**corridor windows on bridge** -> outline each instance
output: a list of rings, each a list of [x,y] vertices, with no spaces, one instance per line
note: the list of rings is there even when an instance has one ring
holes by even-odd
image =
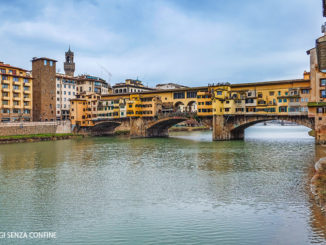
[[[174,95],[174,99],[184,99],[185,97],[185,92],[175,92]]]
[[[320,86],[326,86],[326,79],[320,79]]]
[[[187,92],[187,98],[196,98],[197,96],[197,92]]]

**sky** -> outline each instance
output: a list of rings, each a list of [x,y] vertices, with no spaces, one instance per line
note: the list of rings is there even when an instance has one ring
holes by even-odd
[[[173,82],[188,86],[204,86],[210,83],[224,82],[239,83],[302,78],[304,70],[309,70],[309,58],[305,52],[314,46],[316,38],[322,35],[320,31],[323,22],[321,0],[170,0],[1,0],[0,11],[0,61],[30,70],[32,57],[45,57],[57,59],[57,71],[63,73],[64,55],[70,45],[75,55],[76,75],[85,73],[104,78],[112,85],[128,78],[141,80],[145,85],[152,86],[156,84]]]

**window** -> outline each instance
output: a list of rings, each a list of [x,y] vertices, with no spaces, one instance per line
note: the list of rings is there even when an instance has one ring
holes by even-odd
[[[320,86],[326,86],[326,79],[320,79]]]
[[[279,99],[279,103],[282,103],[282,99]]]
[[[14,90],[19,90],[19,86],[15,85],[13,87]]]
[[[326,98],[326,90],[321,90],[321,98]]]
[[[30,81],[26,78],[25,77],[23,81],[25,82],[23,83],[28,83]]]
[[[44,64],[46,67],[47,63],[47,60],[44,60]]]
[[[49,61],[51,67],[52,65],[53,67],[53,61]]]
[[[286,103],[287,101],[287,99],[284,99],[283,102]]]
[[[197,96],[197,92],[187,92],[187,98],[196,98]]]
[[[281,91],[278,91],[278,95],[280,96],[281,95]]]
[[[3,74],[2,79],[3,80],[8,80],[8,76],[4,76]]]
[[[2,88],[9,88],[8,84],[2,84]]]
[[[309,89],[302,89],[302,94],[309,94]]]
[[[270,96],[274,96],[274,91],[270,91],[269,94]]]
[[[13,81],[16,82],[20,81],[19,80],[18,77],[13,77]]]
[[[222,91],[216,91],[217,96],[218,95],[222,95]],[[248,94],[250,97],[249,93]]]
[[[185,92],[175,92],[174,95],[174,99],[184,99],[185,97]]]

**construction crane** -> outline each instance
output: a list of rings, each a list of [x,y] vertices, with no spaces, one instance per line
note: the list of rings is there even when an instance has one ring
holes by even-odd
[[[112,75],[104,66],[103,66],[99,64],[97,65],[99,66],[107,73],[108,77],[107,82],[109,86],[111,81]]]

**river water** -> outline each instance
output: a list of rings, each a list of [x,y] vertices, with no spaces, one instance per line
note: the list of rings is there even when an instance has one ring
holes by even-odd
[[[309,183],[318,148],[314,143],[314,139],[308,136],[308,129],[297,126],[255,126],[246,130],[246,137],[245,141],[211,142],[211,132],[173,133],[170,138],[156,139],[100,138],[90,138],[47,142],[0,145],[0,232],[28,232],[35,231],[56,232],[56,239],[18,239],[0,238],[0,244],[325,244],[326,222],[314,203],[309,192]]]

